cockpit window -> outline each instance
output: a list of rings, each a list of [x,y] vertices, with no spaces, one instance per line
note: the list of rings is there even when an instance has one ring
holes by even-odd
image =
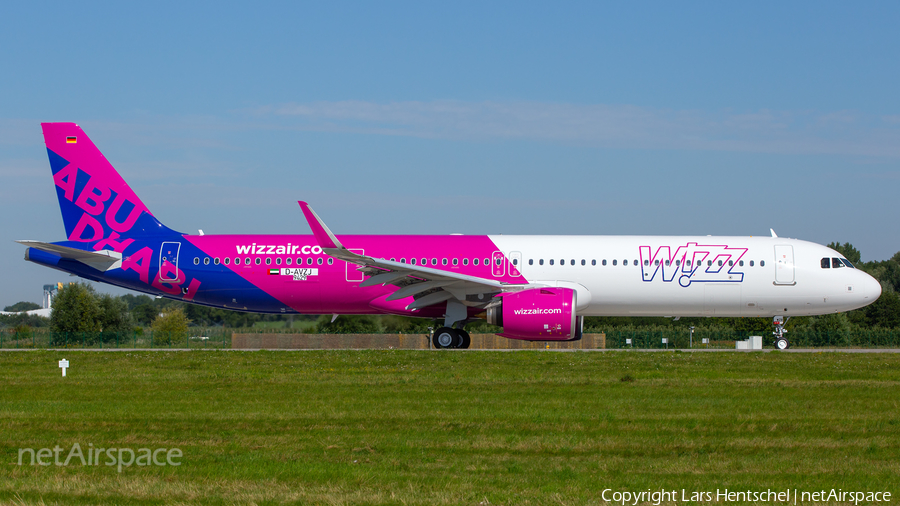
[[[821,268],[826,269],[830,268],[830,259],[827,257],[821,259]]]
[[[832,258],[832,267],[835,268],[839,268],[844,267],[843,263],[842,263],[840,258]]]
[[[840,259],[844,265],[845,265],[850,268],[855,268],[850,261],[844,258]]]

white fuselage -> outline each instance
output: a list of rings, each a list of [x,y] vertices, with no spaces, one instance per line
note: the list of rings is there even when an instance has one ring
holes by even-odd
[[[509,236],[489,236],[512,262],[516,261],[524,278],[533,283],[575,288],[578,292],[578,314],[585,316],[725,316],[736,317],[816,315],[852,310],[871,303],[881,294],[881,287],[877,280],[860,270],[847,266],[823,268],[822,259],[843,259],[842,255],[831,249],[811,242],[777,237],[673,236]]]

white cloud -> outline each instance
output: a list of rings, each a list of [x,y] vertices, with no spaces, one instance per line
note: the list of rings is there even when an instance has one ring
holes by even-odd
[[[765,111],[745,112],[656,109],[631,105],[575,104],[531,102],[472,102],[441,100],[442,101],[377,103],[360,101],[293,103],[262,107],[252,111],[257,117],[278,118],[289,127],[311,130],[476,140],[517,139],[572,143],[614,148],[711,150],[803,154],[835,154],[892,157],[900,157],[900,127],[889,117],[870,117],[851,111]]]

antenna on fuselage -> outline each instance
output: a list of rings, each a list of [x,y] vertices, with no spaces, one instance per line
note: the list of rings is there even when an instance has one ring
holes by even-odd
[[[774,230],[775,229],[770,228],[771,237],[776,238],[778,237]]]

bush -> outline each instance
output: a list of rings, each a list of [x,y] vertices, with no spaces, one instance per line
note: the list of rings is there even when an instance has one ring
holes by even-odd
[[[157,317],[153,322],[151,326],[153,334],[153,344],[156,346],[167,346],[172,344],[182,343],[186,342],[188,328],[190,321],[185,315],[181,308],[170,308],[162,315]]]

